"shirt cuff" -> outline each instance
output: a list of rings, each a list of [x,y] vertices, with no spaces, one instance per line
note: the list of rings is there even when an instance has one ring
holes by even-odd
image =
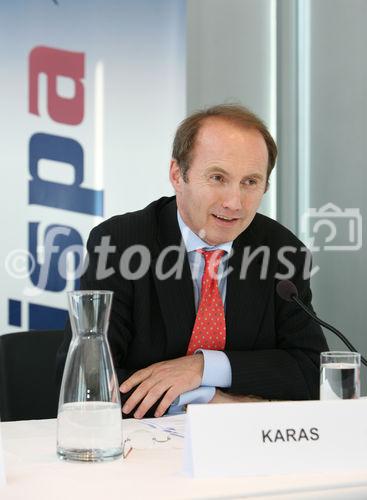
[[[201,352],[204,357],[204,367],[201,385],[204,386],[210,386],[224,388],[230,387],[232,383],[232,372],[229,360],[226,354],[222,351],[199,349],[194,352],[196,353]]]
[[[201,386],[196,389],[186,392],[177,397],[175,401],[172,404],[168,412],[170,415],[184,412],[184,407],[188,404],[202,404],[209,403],[213,398],[215,394],[215,387],[207,387]]]

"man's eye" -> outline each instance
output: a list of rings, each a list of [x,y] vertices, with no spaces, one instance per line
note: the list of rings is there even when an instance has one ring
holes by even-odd
[[[248,179],[243,183],[247,186],[256,186],[258,183],[259,182],[255,179]]]
[[[216,174],[214,175],[213,176],[212,174],[211,179],[217,182],[219,182],[223,181],[223,176]]]

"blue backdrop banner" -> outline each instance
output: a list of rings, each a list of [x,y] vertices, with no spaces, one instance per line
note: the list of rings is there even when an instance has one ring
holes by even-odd
[[[0,334],[17,330],[63,328],[66,317],[66,291],[77,288],[85,256],[85,243],[90,229],[103,219],[117,213],[140,208],[156,197],[166,194],[169,188],[167,177],[171,141],[175,126],[183,117],[185,112],[185,0],[26,0],[17,2],[3,2],[0,8],[1,70],[2,91],[0,124],[3,179],[0,212],[2,230],[1,247],[1,323]]]

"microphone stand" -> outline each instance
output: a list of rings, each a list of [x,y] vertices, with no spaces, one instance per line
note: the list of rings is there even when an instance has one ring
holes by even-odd
[[[292,294],[291,299],[308,315],[319,324],[327,329],[331,331],[340,338],[349,349],[353,352],[359,352],[355,348],[343,334],[335,328],[329,324],[319,318],[307,308],[303,302],[298,298],[296,294]],[[367,362],[365,358],[361,355],[361,362],[367,367]]]

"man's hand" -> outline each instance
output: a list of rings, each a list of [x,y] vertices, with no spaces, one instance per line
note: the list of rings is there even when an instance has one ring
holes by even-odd
[[[134,414],[134,418],[142,418],[152,405],[163,395],[164,395],[155,412],[156,417],[162,416],[177,397],[183,393],[198,388],[201,384],[204,366],[204,358],[201,352],[193,355],[156,363],[136,372],[120,386],[120,391],[124,393],[129,392],[132,388],[137,387],[124,405],[122,409],[124,413],[130,413],[139,403],[139,406]]]
[[[217,388],[215,394],[213,398],[210,402],[210,404],[227,403],[233,403],[254,402],[267,402],[270,400],[259,397],[251,395],[241,395],[226,393]]]

